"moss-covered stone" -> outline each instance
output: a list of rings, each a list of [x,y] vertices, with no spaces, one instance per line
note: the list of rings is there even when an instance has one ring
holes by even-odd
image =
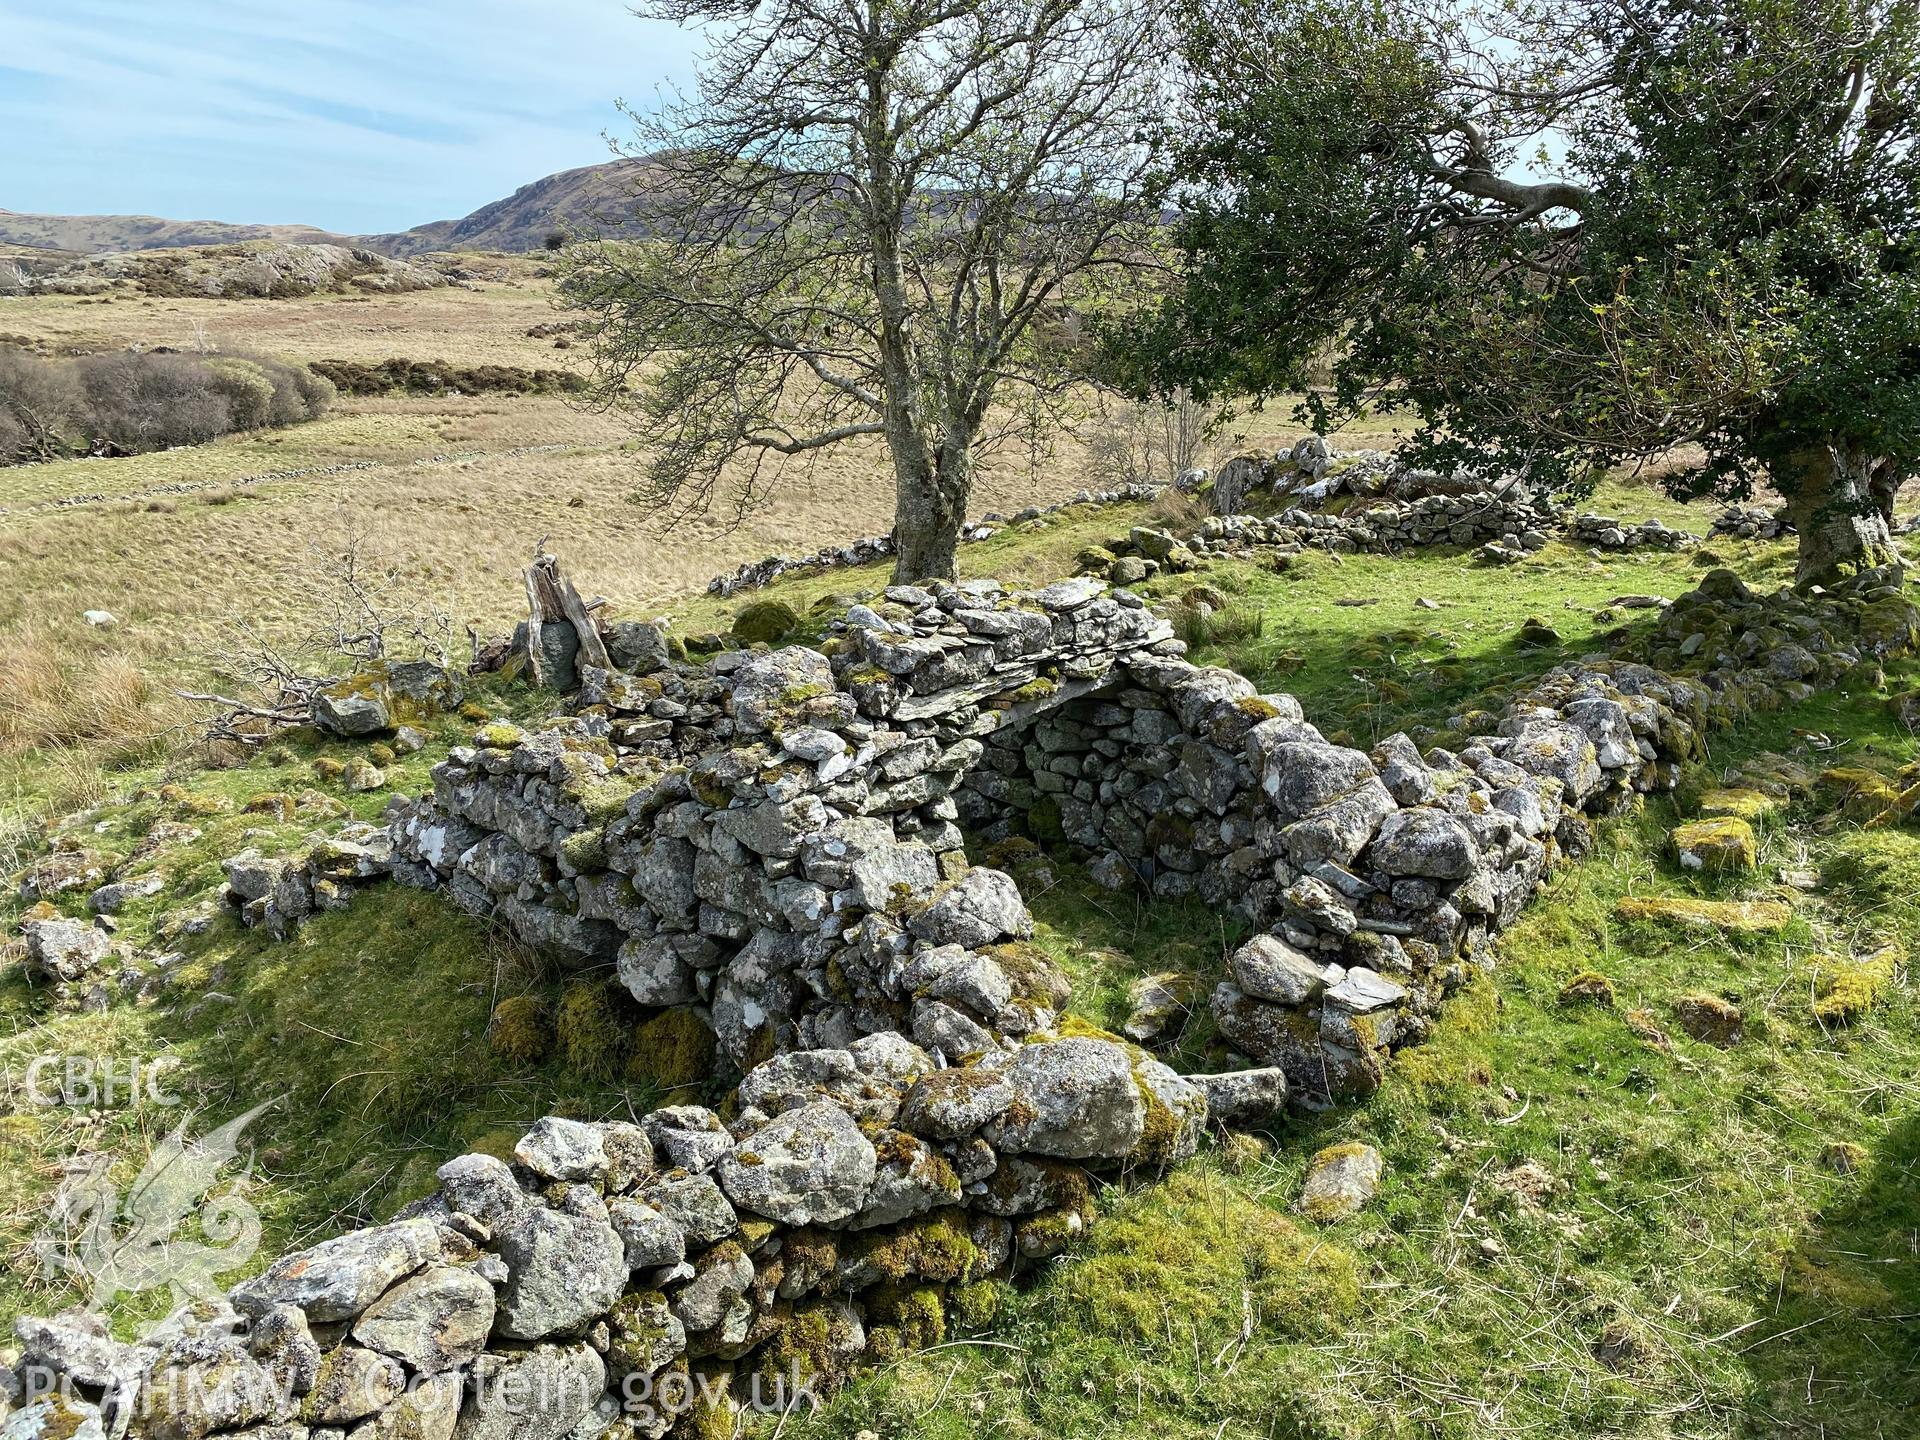
[[[945,1296],[948,1318],[956,1328],[969,1331],[983,1330],[992,1324],[1000,1310],[1004,1288],[1001,1282],[989,1278],[950,1286]]]
[[[1671,839],[1675,854],[1682,866],[1710,873],[1724,873],[1755,869],[1757,862],[1757,840],[1751,824],[1746,820],[1731,816],[1697,820],[1682,824],[1673,831]]]
[[[969,1276],[981,1255],[970,1234],[966,1212],[958,1209],[940,1209],[916,1218],[891,1231],[860,1233],[843,1241],[843,1257],[895,1284],[915,1279],[940,1282],[956,1281]]]
[[[1616,903],[1615,914],[1620,920],[1710,928],[1731,933],[1777,933],[1791,923],[1793,911],[1786,905],[1775,901],[1711,901],[1680,897],[1624,897]]]
[[[801,625],[801,617],[791,605],[779,599],[763,599],[744,606],[736,616],[730,628],[731,637],[742,645],[771,644],[792,634]]]
[[[943,1343],[946,1337],[946,1312],[943,1287],[935,1284],[889,1284],[874,1287],[863,1296],[870,1325],[869,1350],[879,1363]],[[873,1343],[877,1335],[882,1339],[877,1351]]]
[[[1674,1003],[1674,1015],[1681,1028],[1696,1040],[1723,1048],[1729,1048],[1740,1041],[1744,1033],[1744,1018],[1740,1008],[1722,997],[1703,992],[1682,995]]]
[[[538,997],[529,994],[505,998],[495,1007],[489,1026],[489,1044],[494,1053],[514,1062],[524,1064],[537,1063],[551,1052],[554,1042],[554,1032],[545,1003]]]
[[[526,740],[526,732],[510,722],[501,720],[483,725],[474,735],[473,742],[476,747],[502,750],[515,748]]]
[[[755,1359],[755,1369],[765,1385],[798,1380],[812,1382],[810,1389],[823,1396],[836,1390],[850,1377],[863,1352],[865,1336],[853,1312],[841,1301],[823,1299],[795,1306],[778,1325]]]
[[[666,1092],[698,1084],[712,1074],[716,1047],[715,1033],[697,1012],[685,1007],[661,1012],[637,1028],[625,1072],[628,1079],[651,1083]]]
[[[1752,787],[1731,787],[1711,790],[1701,795],[1698,807],[1700,815],[1707,818],[1734,817],[1753,823],[1758,823],[1775,813],[1779,807],[1778,800]]]
[[[1900,952],[1897,946],[1886,946],[1864,959],[1823,956],[1814,961],[1817,991],[1812,1010],[1815,1019],[1824,1026],[1834,1027],[1852,1025],[1867,1015],[1893,978]]]

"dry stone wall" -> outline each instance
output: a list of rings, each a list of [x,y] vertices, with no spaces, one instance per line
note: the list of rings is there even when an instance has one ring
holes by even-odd
[[[1920,642],[1914,608],[1871,578],[1843,595],[1758,597],[1718,571],[1661,617],[1643,656],[1556,668],[1459,751],[1420,751],[1399,735],[1366,752],[1328,742],[1287,695],[1259,695],[1237,674],[1193,666],[1145,606],[1090,579],[1010,595],[991,583],[893,591],[849,613],[822,647],[724,655],[702,670],[677,668],[641,629],[619,636],[620,673],[588,671],[576,711],[535,732],[490,725],[437,769],[433,796],[398,807],[385,834],[345,837],[318,863],[232,867],[235,902],[259,924],[382,872],[434,888],[585,964],[611,962],[642,1001],[707,1013],[741,1079],[722,1111],[672,1105],[627,1124],[543,1119],[505,1156],[468,1154],[441,1167],[437,1193],[394,1220],[287,1256],[219,1301],[184,1311],[139,1345],[116,1342],[84,1315],[21,1323],[21,1378],[65,1387],[8,1418],[4,1438],[247,1435],[272,1440],[622,1440],[695,1430],[714,1407],[755,1398],[779,1404],[988,1317],[995,1278],[1051,1257],[1090,1221],[1092,1184],[1156,1171],[1191,1154],[1205,1125],[1268,1120],[1285,1105],[1366,1091],[1518,912],[1557,856],[1585,848],[1588,816],[1670,784],[1715,722],[1808,693]],[[1062,1023],[1065,984],[1027,937],[1032,922],[1010,878],[964,862],[958,820],[992,832],[1055,830],[1112,882],[1240,905],[1256,928],[1212,998],[1220,1031],[1258,1066],[1225,1075],[1181,1077],[1139,1048]]]

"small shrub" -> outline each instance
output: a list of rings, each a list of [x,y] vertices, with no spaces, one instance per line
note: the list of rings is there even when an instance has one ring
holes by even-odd
[[[208,441],[231,431],[284,426],[319,417],[332,404],[333,386],[303,367],[264,357],[234,354],[190,355],[167,351],[129,352],[58,361],[44,360],[17,349],[0,347],[0,464],[50,460],[77,453],[125,455]]]

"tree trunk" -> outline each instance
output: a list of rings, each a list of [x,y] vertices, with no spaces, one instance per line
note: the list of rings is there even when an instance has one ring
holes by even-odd
[[[971,453],[969,441],[948,435],[930,472],[910,475],[907,467],[897,467],[894,583],[909,584],[932,578],[954,579],[957,574],[957,545],[971,482]]]
[[[1836,438],[1824,444],[1805,446],[1788,452],[1769,466],[1776,488],[1785,495],[1790,517],[1800,536],[1796,583],[1800,585],[1830,585],[1867,569],[1901,564],[1892,539],[1890,510],[1894,486],[1887,483],[1893,469],[1889,461]]]

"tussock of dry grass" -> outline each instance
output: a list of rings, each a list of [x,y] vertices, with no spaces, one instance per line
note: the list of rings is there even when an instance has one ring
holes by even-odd
[[[107,795],[114,770],[163,759],[180,740],[184,706],[126,655],[111,651],[77,652],[38,627],[22,627],[0,640],[0,871],[10,872],[42,815],[93,803]]]

